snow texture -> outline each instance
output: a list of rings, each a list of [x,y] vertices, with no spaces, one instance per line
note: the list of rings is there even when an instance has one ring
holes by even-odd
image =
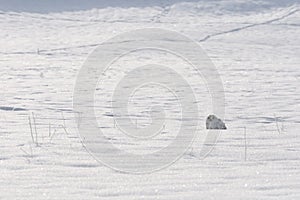
[[[300,56],[300,1],[246,1],[242,0],[228,1],[202,1],[197,2],[179,2],[164,4],[156,3],[143,6],[119,6],[115,5],[99,8],[93,6],[63,10],[68,5],[49,9],[41,10],[38,6],[22,10],[22,5],[12,6],[14,1],[1,1],[0,11],[0,83],[1,87],[0,108],[0,199],[107,199],[111,200],[154,199],[293,199],[300,199],[300,97]],[[74,113],[72,109],[72,97],[76,75],[88,55],[102,42],[120,33],[144,27],[152,27],[170,29],[186,35],[198,43],[204,50],[218,69],[224,85],[226,100],[226,111],[224,120],[228,128],[219,138],[214,149],[206,159],[202,160],[197,156],[201,149],[201,137],[196,138],[190,149],[174,164],[160,171],[151,174],[135,175],[117,172],[95,161],[82,145],[77,129],[76,121],[80,120],[80,113]],[[100,84],[94,97],[98,103],[95,111],[99,117],[99,123],[111,143],[117,147],[133,153],[150,153],[169,144],[172,140],[180,122],[178,115],[177,102],[162,89],[154,90],[150,87],[138,94],[141,100],[150,93],[157,104],[165,107],[168,118],[164,132],[151,141],[137,141],[113,131],[112,114],[108,107],[112,87],[102,89]],[[112,83],[128,71],[130,67],[155,61],[179,69],[189,69],[182,60],[160,52],[149,51],[133,54],[119,60],[105,78],[106,83]],[[194,89],[200,111],[198,136],[204,135],[206,117],[213,112],[210,104],[211,100],[204,81],[195,79],[196,72],[187,70],[192,73],[185,74]],[[149,123],[148,113],[140,113],[144,106],[133,103],[129,105],[138,127]]]

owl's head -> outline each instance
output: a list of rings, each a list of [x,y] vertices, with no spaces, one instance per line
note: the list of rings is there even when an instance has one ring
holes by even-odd
[[[210,121],[214,120],[215,118],[216,120],[216,116],[213,115],[209,115],[207,119]]]

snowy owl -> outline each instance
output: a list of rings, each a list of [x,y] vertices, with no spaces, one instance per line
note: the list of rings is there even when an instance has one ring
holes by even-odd
[[[209,129],[227,129],[224,122],[220,119],[218,118],[214,115],[210,115],[207,117],[206,124],[206,128]]]

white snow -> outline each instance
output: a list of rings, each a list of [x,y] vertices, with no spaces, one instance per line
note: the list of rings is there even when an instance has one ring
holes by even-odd
[[[157,5],[142,7],[108,7],[97,9],[69,12],[45,13],[14,12],[5,10],[0,12],[0,83],[1,87],[0,108],[0,198],[9,199],[180,199],[300,199],[300,137],[300,100],[299,95],[300,65],[300,3],[281,5],[278,1],[237,1],[207,1],[179,3],[163,7]],[[102,42],[120,33],[145,27],[156,27],[177,31],[186,35],[199,43],[217,67],[224,85],[226,100],[226,110],[225,119],[228,130],[222,133],[215,148],[205,160],[200,160],[197,156],[201,148],[201,140],[197,139],[190,150],[178,161],[165,169],[151,174],[135,175],[117,172],[98,163],[83,147],[79,138],[72,106],[73,89],[77,73],[88,55]],[[160,102],[170,105],[170,125],[166,127],[166,132],[153,141],[143,142],[134,141],[117,134],[109,135],[112,128],[109,108],[101,105],[95,109],[114,145],[129,152],[146,153],[152,152],[169,143],[174,136],[171,131],[177,129],[175,103],[164,96],[159,96],[162,92],[157,91],[152,94]],[[116,69],[108,75],[117,76],[115,72],[125,73],[129,68],[124,67],[154,61],[180,68],[180,62],[170,55],[159,54],[158,52],[142,52],[115,64]],[[210,101],[210,96],[204,84],[195,80],[191,75],[190,81],[198,95],[197,99],[201,112],[200,124],[204,129],[206,116],[210,115],[211,107],[205,103]],[[28,117],[35,113],[37,137],[33,126],[34,143],[31,136]],[[111,89],[98,91],[96,97],[105,104]],[[149,119],[145,116],[136,123],[142,126]]]

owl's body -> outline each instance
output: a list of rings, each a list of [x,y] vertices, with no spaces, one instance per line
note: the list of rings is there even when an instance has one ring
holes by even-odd
[[[207,117],[206,124],[206,129],[227,129],[226,125],[225,124],[222,120],[218,118],[214,115],[210,115]]]

